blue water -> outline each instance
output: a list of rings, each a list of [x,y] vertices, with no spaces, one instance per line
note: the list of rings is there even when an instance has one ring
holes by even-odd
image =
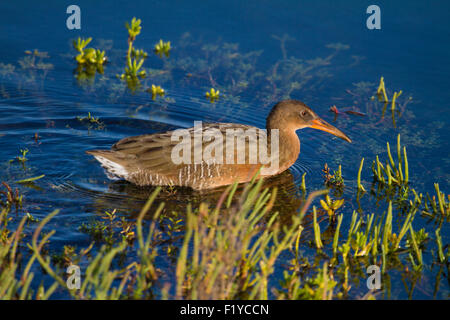
[[[244,123],[264,128],[266,115],[277,101],[287,97],[302,100],[325,119],[346,133],[354,142],[350,144],[319,131],[308,129],[299,132],[302,143],[300,156],[283,185],[285,189],[284,201],[295,206],[299,198],[297,188],[305,171],[309,191],[323,188],[322,168],[326,162],[334,170],[341,163],[346,186],[343,225],[348,225],[352,211],[357,208],[354,199],[358,166],[362,157],[366,159],[362,180],[368,188],[372,181],[371,164],[377,154],[386,160],[386,140],[394,147],[399,133],[408,152],[411,186],[421,193],[435,194],[433,183],[437,182],[444,193],[450,188],[449,134],[450,38],[449,3],[443,1],[430,4],[422,1],[378,1],[381,11],[381,30],[368,30],[366,9],[372,1],[282,1],[228,1],[224,2],[182,1],[76,1],[81,9],[81,30],[67,30],[66,25],[68,1],[47,1],[43,4],[32,1],[1,1],[0,9],[0,179],[20,188],[24,196],[24,209],[40,219],[57,207],[62,212],[49,224],[57,231],[53,238],[55,250],[65,244],[87,247],[92,239],[78,230],[79,225],[105,210],[117,208],[125,215],[135,213],[150,192],[120,182],[111,182],[97,163],[83,151],[91,149],[106,149],[119,139],[129,136],[192,126],[194,120]],[[148,93],[142,90],[133,93],[115,76],[123,71],[127,46],[127,32],[123,24],[135,16],[142,20],[142,30],[134,45],[151,53],[144,66],[152,76],[142,81],[144,89],[152,84],[161,85],[167,92],[166,96],[153,101]],[[94,37],[90,46],[105,49],[108,60],[104,75],[97,74],[92,84],[79,83],[74,75],[76,53],[70,42],[78,37]],[[389,106],[383,120],[381,116],[382,104],[371,100],[382,75],[389,93],[402,90],[399,100],[401,114],[396,113],[394,125]],[[26,56],[25,50],[48,52],[49,57],[41,60],[52,65],[48,70],[21,68],[19,61]],[[424,279],[412,298],[431,298],[436,270],[424,270]],[[169,58],[162,59],[151,52],[158,40],[171,41],[173,49]],[[167,204],[182,208],[191,200],[199,201],[209,196],[186,192]],[[89,128],[76,118],[87,116],[88,111],[101,120],[106,128]],[[340,115],[335,119],[329,109],[332,105],[361,112],[367,116]],[[40,188],[28,188],[13,183],[17,180],[42,174],[46,177],[34,183]],[[366,213],[382,213],[386,206],[377,206],[367,195],[363,207]],[[205,92],[214,86],[225,95],[212,105],[205,97]],[[25,168],[16,162],[10,163],[26,147],[29,151]],[[426,228],[434,235],[434,226],[417,216],[414,229]],[[401,280],[392,282],[397,297],[407,298]],[[444,245],[448,244],[450,235],[448,224],[444,224],[441,231]],[[348,46],[346,50],[336,50],[327,45],[338,43]],[[448,287],[444,279],[440,298],[445,297]],[[15,67],[12,73],[6,72],[8,63]],[[292,87],[293,82],[299,84],[298,90]],[[302,62],[304,69],[295,71]]]

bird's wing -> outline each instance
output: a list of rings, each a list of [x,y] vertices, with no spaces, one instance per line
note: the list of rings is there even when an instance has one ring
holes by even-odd
[[[127,159],[128,165],[156,174],[169,175],[176,175],[188,165],[186,161],[193,165],[196,161],[195,156],[195,150],[200,150],[204,162],[209,160],[212,164],[216,159],[215,151],[217,146],[222,143],[223,147],[223,163],[226,163],[226,138],[228,130],[237,130],[235,135],[239,135],[249,129],[258,129],[255,127],[240,124],[224,123],[204,124],[200,127],[203,139],[196,139],[195,137],[200,131],[195,132],[196,127],[185,129],[153,134],[143,135],[125,138],[121,140],[112,146],[111,150],[122,157]],[[249,149],[249,141],[245,140],[243,144],[234,143],[234,151],[232,154],[236,162],[237,155],[246,155],[245,161],[248,161]],[[182,157],[190,146],[190,157],[184,158],[185,161],[179,163],[180,157],[177,162],[173,160],[178,156]],[[218,139],[218,135],[223,137]],[[211,136],[215,138],[206,138]]]

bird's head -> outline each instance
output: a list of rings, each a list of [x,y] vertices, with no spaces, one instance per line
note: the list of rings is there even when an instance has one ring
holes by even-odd
[[[348,136],[338,129],[320,118],[314,111],[301,101],[295,100],[284,100],[277,103],[272,109],[267,119],[267,129],[277,129],[281,130],[286,129],[291,129],[296,130],[306,128],[308,127],[324,131],[332,134],[349,142],[352,142]]]

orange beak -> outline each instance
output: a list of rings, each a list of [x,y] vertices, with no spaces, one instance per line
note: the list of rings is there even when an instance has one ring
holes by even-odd
[[[352,142],[350,138],[345,134],[341,131],[335,127],[331,125],[325,121],[319,118],[317,119],[312,120],[313,124],[309,127],[316,129],[324,131],[332,134],[347,141],[351,143]]]

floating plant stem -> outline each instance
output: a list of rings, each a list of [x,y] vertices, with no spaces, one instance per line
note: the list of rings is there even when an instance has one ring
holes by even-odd
[[[401,90],[397,93],[398,92],[394,92],[393,99],[392,97],[391,110],[394,111],[395,109],[395,107],[396,99],[402,94],[402,90]]]
[[[389,160],[391,165],[394,170],[396,169],[395,163],[391,154],[389,142],[387,142],[387,151]]]
[[[385,253],[387,253],[389,250],[389,240],[391,236],[392,232],[392,203],[390,200],[384,227],[383,234],[383,243],[382,245]]]
[[[386,170],[388,178],[388,186],[391,186],[392,182],[391,169],[389,164],[386,165]]]
[[[394,250],[398,248],[402,239],[405,235],[409,228],[414,217],[416,211],[415,209],[411,211],[410,211],[407,217],[404,222],[402,227],[399,232],[393,247]]]
[[[440,192],[439,188],[439,184],[435,183],[434,185],[438,199],[439,208],[442,215],[445,215],[444,206],[445,199],[444,201],[443,196],[444,195]]]
[[[45,176],[44,174],[36,177],[34,177],[21,180],[15,181],[17,183],[27,183],[35,181],[44,177]]]
[[[378,226],[374,226],[373,237],[373,242],[372,251],[371,253],[375,260],[378,252],[379,235],[380,227]]]
[[[381,77],[380,80],[379,86],[377,90],[377,94],[380,98],[382,93],[384,100],[384,102],[388,102],[388,98],[386,92],[384,80],[384,77]]]
[[[305,179],[306,173],[307,172],[303,173],[302,178],[302,180],[300,188],[303,193],[306,193],[306,184]]]
[[[323,248],[323,244],[321,240],[321,236],[320,227],[317,221],[317,213],[316,208],[317,207],[313,206],[313,223],[315,242],[317,249],[319,249]]]
[[[333,255],[336,256],[337,252],[340,228],[342,223],[343,218],[343,214],[340,214],[338,217],[337,222],[338,220],[334,236],[333,243]]]
[[[358,190],[360,190],[360,191],[364,192],[366,191],[364,187],[361,183],[361,174],[364,162],[364,158],[362,158],[359,168],[358,173],[357,180]]]
[[[445,256],[443,250],[442,243],[442,239],[440,233],[440,228],[437,228],[435,232],[436,237],[436,241],[438,248],[438,256],[440,264],[445,262]]]
[[[409,172],[408,161],[408,157],[406,155],[406,147],[403,147],[403,159],[405,166],[405,178],[404,182],[407,184],[409,180]]]
[[[415,233],[411,224],[410,223],[409,228],[410,232],[411,240],[416,257],[417,258],[419,263],[419,267],[421,266],[423,262],[422,259],[422,253],[420,248],[418,247],[415,235]],[[414,263],[414,261],[411,262]]]
[[[297,236],[295,244],[295,257],[298,262],[299,256],[299,244],[302,232],[304,229],[304,227],[300,225],[299,227]]]
[[[398,172],[400,179],[398,180],[403,181],[402,163],[401,148],[400,138],[400,134],[398,134],[397,139],[397,147],[398,165]]]

